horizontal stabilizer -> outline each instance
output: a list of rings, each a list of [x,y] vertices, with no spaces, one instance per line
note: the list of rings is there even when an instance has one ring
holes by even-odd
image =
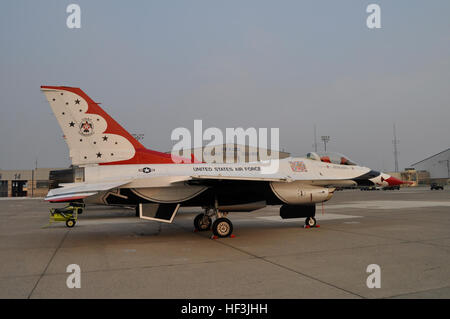
[[[88,192],[90,193],[86,193],[66,194],[56,195],[49,197],[48,195],[45,199],[46,201],[53,202],[68,202],[73,201],[80,200],[93,195],[97,194],[97,192]]]
[[[121,181],[102,183],[78,183],[62,184],[62,187],[53,189],[49,191],[45,200],[53,202],[54,201],[67,201],[86,198],[86,197],[94,195],[101,191],[106,191],[129,183],[132,180],[124,180],[126,181]]]

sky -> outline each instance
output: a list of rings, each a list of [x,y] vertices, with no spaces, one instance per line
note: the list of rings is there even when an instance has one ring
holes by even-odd
[[[391,1],[327,0],[290,1],[240,0],[218,1],[211,0],[129,1],[96,0],[46,1],[5,0],[1,2],[0,19],[0,169],[32,169],[37,159],[39,167],[69,167],[70,161],[62,133],[40,88],[41,85],[60,85],[80,87],[131,133],[145,134],[143,144],[152,149],[169,152],[175,143],[170,134],[178,126],[193,130],[194,120],[202,119],[204,128],[280,128],[280,148],[301,157],[313,149],[315,124],[318,136],[330,135],[327,149],[345,154],[359,164],[383,171],[394,170],[393,139],[393,124],[396,123],[400,169],[450,147],[450,1],[401,0]],[[381,29],[368,29],[366,7],[373,2],[381,7]],[[81,7],[81,29],[68,29],[66,8],[72,2]]]

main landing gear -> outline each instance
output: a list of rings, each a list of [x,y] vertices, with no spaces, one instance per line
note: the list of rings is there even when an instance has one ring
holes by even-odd
[[[197,215],[194,220],[194,226],[197,231],[206,231],[211,229],[212,221],[212,219],[206,214],[208,213],[202,213],[198,215]]]
[[[223,217],[221,218],[217,218],[214,222],[212,226],[213,234],[221,238],[227,237],[231,236],[231,235],[233,231],[233,227],[232,222],[228,219]]]
[[[196,216],[194,220],[194,226],[196,231],[203,231],[212,230],[214,235],[220,238],[231,237],[233,230],[233,225],[231,221],[227,218],[225,218],[226,214],[218,211],[217,209],[205,209],[205,213],[202,213]],[[212,222],[212,216],[215,216],[216,218],[214,222]]]
[[[226,217],[228,213],[221,212],[216,208],[205,208],[204,213],[200,213],[195,217],[194,222],[195,231],[205,231],[212,230],[214,237],[217,238],[234,237],[233,232],[233,225],[231,221]],[[292,211],[284,209],[284,211],[283,206],[280,214],[283,219],[296,218],[301,218],[306,216],[304,228],[318,228],[317,221],[314,216],[315,216],[315,206],[313,211],[308,211],[306,215],[305,212],[298,214],[292,214]],[[212,222],[212,218],[215,218],[214,222]]]

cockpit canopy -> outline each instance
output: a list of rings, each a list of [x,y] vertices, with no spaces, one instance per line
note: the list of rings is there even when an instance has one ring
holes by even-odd
[[[309,159],[330,163],[344,165],[357,165],[357,164],[348,158],[348,157],[336,152],[327,152],[323,153],[309,152],[306,157]]]

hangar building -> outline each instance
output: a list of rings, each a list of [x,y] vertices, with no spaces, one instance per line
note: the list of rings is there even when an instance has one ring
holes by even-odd
[[[45,168],[36,168],[38,169],[26,170],[0,170],[0,197],[41,197],[47,194],[49,187],[49,178],[50,172],[57,169]]]
[[[448,183],[450,176],[450,147],[448,149],[424,159],[423,160],[413,164],[410,166],[417,171],[428,171],[430,175],[430,180],[436,182],[444,183]]]

